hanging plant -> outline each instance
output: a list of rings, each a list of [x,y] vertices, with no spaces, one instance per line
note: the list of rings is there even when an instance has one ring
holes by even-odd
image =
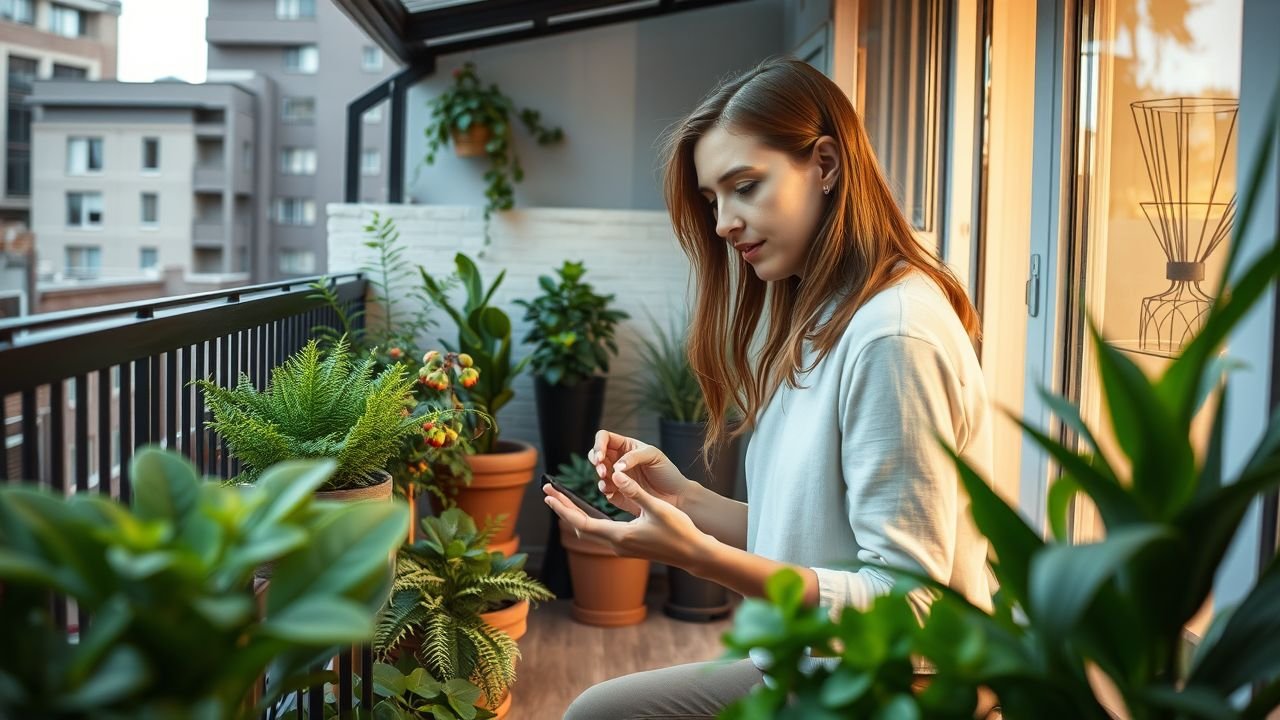
[[[539,112],[528,108],[518,111],[512,101],[500,91],[496,84],[484,85],[476,73],[474,64],[469,62],[453,72],[454,84],[428,103],[431,113],[425,132],[428,144],[425,162],[429,165],[433,164],[441,147],[452,142],[459,156],[487,156],[490,165],[484,176],[486,182],[484,214],[485,228],[485,244],[489,243],[489,220],[494,211],[511,209],[514,204],[513,183],[522,181],[524,172],[511,141],[512,116],[517,116],[539,145],[547,146],[563,140],[562,129],[543,126]]]

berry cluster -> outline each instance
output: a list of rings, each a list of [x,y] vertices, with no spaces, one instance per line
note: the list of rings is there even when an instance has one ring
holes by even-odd
[[[423,367],[419,369],[419,382],[429,388],[438,391],[446,391],[450,386],[450,378],[451,372],[463,388],[471,389],[478,381],[479,373],[470,354],[449,352],[443,355],[437,351],[433,350],[426,353],[423,358]]]

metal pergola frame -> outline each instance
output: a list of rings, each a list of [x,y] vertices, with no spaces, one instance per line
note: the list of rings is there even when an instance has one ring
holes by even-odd
[[[390,100],[390,126],[388,178],[388,202],[399,203],[404,199],[405,101],[409,87],[435,72],[437,56],[464,51],[731,3],[742,0],[469,0],[422,10],[410,10],[402,0],[333,0],[336,5],[357,24],[366,35],[405,66],[402,71],[369,90],[348,105],[344,197],[349,204],[359,201],[362,113],[384,100]]]

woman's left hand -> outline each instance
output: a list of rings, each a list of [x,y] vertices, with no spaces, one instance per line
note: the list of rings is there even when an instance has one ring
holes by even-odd
[[[688,515],[673,505],[646,492],[641,485],[623,471],[614,471],[612,480],[618,491],[640,508],[641,512],[635,519],[627,522],[591,518],[548,483],[543,486],[546,504],[560,517],[562,523],[581,537],[598,540],[611,547],[618,555],[644,558],[690,571],[706,558],[708,544],[715,539],[699,530]]]

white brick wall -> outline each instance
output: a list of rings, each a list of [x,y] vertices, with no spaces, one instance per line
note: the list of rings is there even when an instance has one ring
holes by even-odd
[[[494,215],[491,225],[491,245],[484,249],[482,211],[476,207],[452,206],[331,204],[327,207],[329,272],[354,270],[373,255],[364,245],[363,227],[375,212],[395,218],[408,259],[438,277],[452,271],[454,255],[460,250],[476,260],[487,287],[503,268],[508,273],[493,303],[512,316],[513,357],[523,357],[531,349],[520,341],[527,331],[522,309],[512,301],[538,295],[537,277],[551,275],[566,260],[583,261],[587,268],[585,279],[599,293],[616,295],[614,306],[632,315],[616,332],[621,352],[611,364],[611,379],[634,373],[638,365],[636,336],[651,336],[650,314],[663,328],[687,315],[690,297],[688,260],[677,244],[665,211],[646,211],[548,208],[527,208]],[[504,436],[539,443],[531,375],[527,371],[514,383],[515,397],[499,414]],[[656,443],[658,423],[653,415],[640,414],[623,421],[622,385],[612,379],[606,391],[604,427]],[[545,511],[538,502],[539,491],[531,487],[519,525],[525,544],[540,546],[545,536]],[[438,319],[439,338],[456,339],[456,326],[442,313]]]

